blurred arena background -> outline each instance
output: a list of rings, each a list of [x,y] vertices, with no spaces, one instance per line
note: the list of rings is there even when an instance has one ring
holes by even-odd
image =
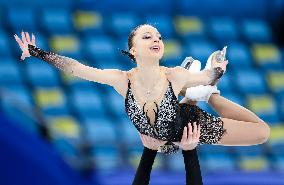
[[[143,23],[154,24],[162,34],[166,46],[162,66],[179,66],[185,56],[192,56],[201,61],[204,67],[208,56],[214,51],[228,45],[228,55],[229,63],[227,72],[218,85],[222,95],[252,110],[271,126],[271,136],[266,144],[247,147],[228,147],[204,145],[198,148],[205,185],[284,185],[284,0],[237,0],[233,1],[219,0],[82,0],[0,0],[0,185],[83,185],[87,184],[114,185],[124,185],[131,184],[143,148],[136,130],[127,117],[124,111],[124,101],[114,90],[106,86],[78,79],[62,73],[40,60],[29,58],[23,62],[19,60],[21,51],[13,37],[15,33],[19,35],[22,30],[35,33],[37,47],[76,59],[84,64],[100,68],[115,68],[127,70],[134,66],[127,58],[121,55],[120,49],[127,49],[127,38],[130,31],[136,26]],[[185,185],[184,163],[181,153],[171,156],[157,155],[150,183],[156,185]],[[215,114],[206,104],[200,103],[201,108]]]

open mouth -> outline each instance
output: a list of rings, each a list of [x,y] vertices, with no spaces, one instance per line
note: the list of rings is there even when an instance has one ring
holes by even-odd
[[[160,47],[156,45],[157,46],[154,46],[150,47],[150,50],[155,52],[159,52],[160,51]]]

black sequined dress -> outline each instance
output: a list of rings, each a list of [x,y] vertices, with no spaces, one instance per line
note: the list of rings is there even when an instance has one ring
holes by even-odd
[[[196,122],[198,126],[200,123],[201,129],[200,140],[199,144],[214,144],[218,142],[221,138],[225,132],[225,130],[223,127],[223,122],[220,117],[216,117],[199,108],[198,106],[186,104],[179,104],[178,100],[173,91],[170,80],[168,86],[161,104],[156,113],[155,121],[153,125],[151,125],[150,120],[144,110],[144,107],[141,109],[134,96],[131,87],[131,83],[129,79],[128,84],[128,88],[125,100],[125,109],[130,119],[138,131],[143,134],[168,142],[162,147],[161,152],[168,154],[176,153],[179,149],[179,147],[173,143],[181,140],[184,128],[190,121],[191,123]]]

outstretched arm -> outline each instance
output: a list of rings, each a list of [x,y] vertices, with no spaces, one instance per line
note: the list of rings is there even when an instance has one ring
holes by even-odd
[[[50,52],[45,51],[35,46],[35,38],[32,34],[32,40],[30,40],[30,35],[26,32],[27,33],[22,32],[22,40],[16,35],[14,35],[16,40],[23,52],[21,59],[23,60],[27,57],[32,56],[36,57],[50,64],[67,73],[78,77],[83,79],[113,86],[117,86],[117,84],[122,84],[118,82],[120,82],[126,78],[126,72],[115,69],[108,69],[104,70],[91,67],[84,65],[73,59]]]
[[[182,67],[176,67],[171,69],[171,74],[175,75],[174,76],[175,81],[178,82],[181,87],[181,88],[185,90],[186,88],[201,85],[215,85],[225,72],[228,61],[220,62],[219,61],[216,57],[217,52],[216,54],[213,54],[212,58],[210,61],[211,63],[210,68],[207,68],[201,71],[191,71],[186,69]]]

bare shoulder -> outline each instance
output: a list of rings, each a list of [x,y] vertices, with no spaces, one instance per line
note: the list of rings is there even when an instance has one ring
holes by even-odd
[[[113,87],[119,94],[125,98],[128,87],[128,83],[129,75],[131,74],[131,70],[127,71],[119,71],[120,74],[118,75],[120,76],[119,80],[115,85],[114,83]]]

